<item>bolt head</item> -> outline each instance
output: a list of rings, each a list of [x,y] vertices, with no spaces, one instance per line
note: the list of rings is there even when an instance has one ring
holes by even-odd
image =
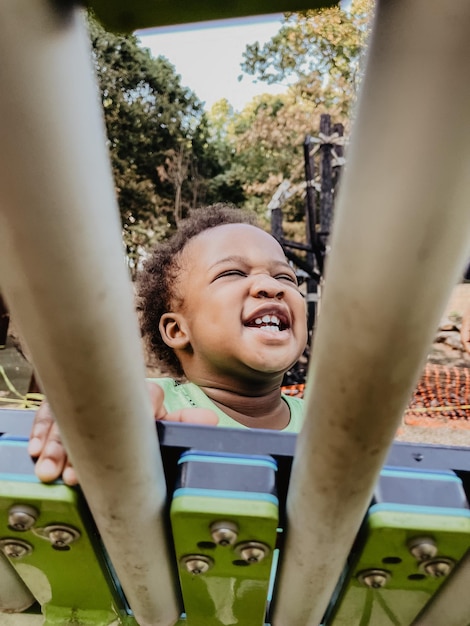
[[[236,549],[237,552],[243,561],[245,561],[250,564],[255,564],[261,561],[268,555],[269,551],[269,547],[262,543],[254,541],[248,541],[238,545]]]
[[[411,554],[415,557],[418,562],[426,561],[435,557],[438,551],[437,546],[434,540],[430,537],[415,537],[408,542],[408,548]]]
[[[33,527],[39,515],[37,510],[33,507],[26,504],[16,504],[9,509],[8,516],[8,525],[13,530],[21,532],[26,531]]]
[[[55,524],[40,528],[35,528],[34,533],[40,537],[50,542],[54,548],[61,549],[69,546],[80,538],[80,532],[71,526],[64,524]]]
[[[358,581],[365,586],[372,589],[376,589],[384,587],[387,583],[390,578],[390,574],[388,571],[379,569],[369,569],[361,572],[357,575]]]
[[[17,539],[9,539],[8,538],[0,540],[0,548],[3,553],[9,558],[16,559],[26,556],[32,552],[33,548],[30,544],[25,541]]]
[[[439,558],[432,559],[423,563],[422,566],[423,569],[426,574],[434,578],[439,578],[448,576],[452,570],[455,564],[453,560],[449,558],[443,557],[437,557]]]
[[[213,563],[212,559],[205,555],[187,555],[181,559],[181,564],[186,570],[188,572],[193,575],[200,575],[205,573],[212,567]]]
[[[218,521],[211,524],[210,529],[211,535],[214,542],[218,545],[223,546],[227,546],[235,544],[238,536],[238,527],[235,523],[228,521]]]

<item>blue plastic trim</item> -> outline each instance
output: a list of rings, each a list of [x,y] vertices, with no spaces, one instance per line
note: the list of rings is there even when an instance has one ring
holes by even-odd
[[[377,512],[417,513],[416,514],[453,516],[469,518],[470,520],[470,510],[462,508],[450,507],[426,506],[401,504],[397,503],[380,503],[370,506],[368,513],[368,517]]]
[[[279,503],[278,498],[272,494],[266,493],[235,491],[227,491],[215,489],[214,490],[197,488],[177,488],[173,494],[173,498],[183,497],[186,496],[207,497],[227,499],[258,501],[269,502],[277,506]]]
[[[0,473],[0,481],[11,482],[16,482],[37,483],[41,483],[40,479],[33,474],[16,474],[14,473],[10,474],[4,473]]]
[[[21,441],[25,443],[27,443],[29,438],[16,435],[12,435],[7,433],[0,435],[0,443],[6,441]]]
[[[272,457],[267,456],[233,455],[222,453],[205,453],[207,452],[199,453],[190,451],[182,453],[182,454],[178,461],[178,464],[189,462],[200,462],[219,463],[237,465],[254,466],[270,468],[277,472],[277,464]]]
[[[458,478],[456,474],[451,471],[447,471],[425,470],[409,468],[398,468],[384,467],[380,473],[380,477],[393,477],[402,479],[407,477],[412,478],[447,481],[462,484],[462,481]]]

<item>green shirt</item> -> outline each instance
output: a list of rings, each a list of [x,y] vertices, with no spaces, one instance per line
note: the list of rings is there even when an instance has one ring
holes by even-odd
[[[180,383],[171,378],[158,378],[149,380],[156,383],[164,389],[164,405],[167,411],[169,412],[184,408],[190,408],[194,407],[210,409],[216,413],[219,419],[218,426],[236,428],[248,428],[230,417],[211,401],[209,397],[198,386],[193,383]],[[286,402],[289,407],[290,413],[290,421],[286,428],[282,429],[282,432],[299,432],[301,428],[303,419],[303,401],[299,398],[282,395],[282,399]]]

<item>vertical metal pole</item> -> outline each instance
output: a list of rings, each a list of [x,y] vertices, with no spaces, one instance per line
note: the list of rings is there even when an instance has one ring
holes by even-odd
[[[0,550],[0,614],[5,613],[18,613],[24,611],[34,603],[35,599],[15,570]],[[2,623],[2,617],[0,616],[0,623]]]
[[[333,217],[333,187],[332,164],[331,144],[327,143],[323,143],[320,148],[320,168],[321,186],[319,216],[320,220],[320,238],[325,249],[330,236]],[[327,114],[322,114],[320,120],[320,133],[326,137],[330,137],[331,133],[331,117]]]
[[[271,234],[281,243],[283,239],[282,207],[276,207],[271,209]]]
[[[287,504],[287,538],[272,622],[274,626],[317,626],[320,622],[370,500],[373,487],[425,359],[447,300],[462,271],[470,243],[470,178],[467,171],[470,160],[470,82],[464,79],[470,65],[470,3],[466,0],[445,3],[435,0],[379,2],[369,57],[337,208],[324,294],[307,387],[305,426],[298,440]],[[448,122],[444,128],[435,123],[445,109]]]
[[[311,135],[306,135],[304,142],[304,166],[306,185],[306,217],[307,239],[307,243],[311,245],[315,251],[316,250],[317,242],[316,227],[317,217],[316,210],[315,191],[314,187],[315,167],[314,160],[310,153],[312,148]],[[308,260],[309,262],[313,262],[313,258]]]
[[[316,231],[317,221],[315,191],[314,187],[315,165],[313,157],[311,153],[312,144],[310,135],[306,135],[304,143],[304,165],[306,185],[306,239],[307,245],[311,247],[311,252],[308,252],[306,260],[309,267],[314,269],[316,261],[320,274],[323,270],[323,255],[318,244],[318,237]],[[308,318],[309,344],[311,341],[317,315],[318,295],[318,284],[313,278],[307,278]]]
[[[91,67],[91,53],[82,14],[69,3],[40,0],[0,1],[0,202],[0,280],[3,294],[32,355],[41,383],[53,409],[84,492],[127,597],[140,626],[170,626],[179,616],[163,517],[166,499],[164,478],[150,403],[146,389],[143,356],[122,247],[119,216],[105,142],[104,128]]]
[[[332,185],[334,197],[336,197],[339,187],[339,183],[342,170],[343,166],[342,163],[338,163],[333,166],[333,170]],[[343,137],[344,133],[344,127],[342,123],[337,123],[333,125],[332,131],[334,135],[336,133],[339,137]],[[339,159],[342,160],[344,153],[344,146],[339,144],[335,145],[335,152]],[[333,203],[333,209],[334,207],[334,201]]]

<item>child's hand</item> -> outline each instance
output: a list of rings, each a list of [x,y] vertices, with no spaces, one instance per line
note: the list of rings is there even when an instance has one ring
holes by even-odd
[[[35,473],[40,480],[47,483],[53,481],[62,475],[64,482],[69,485],[76,485],[78,482],[76,474],[69,462],[64,448],[61,439],[58,427],[53,417],[48,403],[44,402],[39,408],[35,415],[29,442],[28,449],[30,456],[36,459]]]
[[[28,447],[29,454],[36,459],[35,472],[38,478],[43,482],[52,482],[61,476],[65,484],[72,486],[78,483],[77,475],[68,460],[66,452],[62,443],[58,427],[47,403],[43,403],[36,413],[33,424]],[[217,415],[212,410],[195,408],[181,409],[168,414],[163,405],[164,393],[161,387],[154,383],[147,383],[154,414],[156,420],[163,420],[179,422],[194,423],[205,425],[215,425],[219,422]]]

